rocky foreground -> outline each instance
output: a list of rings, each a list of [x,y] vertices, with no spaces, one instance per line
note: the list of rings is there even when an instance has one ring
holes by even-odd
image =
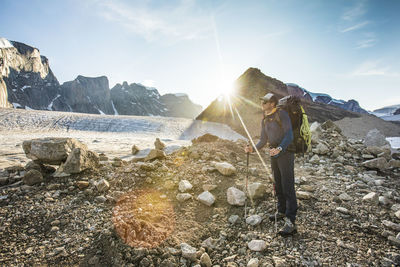
[[[319,266],[323,265],[344,266],[395,266],[400,264],[400,155],[398,151],[391,151],[378,132],[372,132],[362,141],[347,139],[335,124],[329,122],[313,127],[313,151],[296,159],[296,188],[299,205],[297,226],[299,233],[291,237],[283,238],[275,234],[275,225],[268,220],[268,214],[275,212],[268,158],[262,153],[269,169],[264,168],[256,154],[250,156],[250,166],[246,168],[246,156],[243,152],[244,141],[232,142],[208,135],[193,140],[193,144],[166,156],[159,140],[154,143],[156,147],[147,157],[126,161],[117,158],[111,159],[88,150],[86,146],[72,139],[24,141],[23,147],[27,156],[34,160],[25,166],[13,166],[0,171],[0,265],[8,266],[41,265],[122,266]],[[246,198],[245,181],[249,172],[249,184]],[[135,145],[131,152],[137,153]]]

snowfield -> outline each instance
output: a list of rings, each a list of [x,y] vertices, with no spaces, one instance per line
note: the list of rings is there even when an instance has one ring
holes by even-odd
[[[135,143],[142,151],[136,156],[142,156],[154,147],[154,141],[158,136],[166,145],[166,152],[169,153],[182,146],[190,145],[191,140],[206,133],[210,133],[225,139],[234,140],[245,138],[227,126],[219,123],[203,122],[190,119],[167,117],[125,116],[85,114],[76,113],[0,108],[0,168],[28,162],[22,148],[22,142],[29,139],[49,137],[68,137],[75,138],[86,144],[90,150],[100,153],[105,153],[109,158],[118,157],[125,159],[136,157],[131,154],[131,148]]]

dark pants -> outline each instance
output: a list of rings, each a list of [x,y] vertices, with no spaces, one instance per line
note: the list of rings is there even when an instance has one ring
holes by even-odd
[[[294,183],[294,153],[285,151],[287,152],[282,152],[277,158],[271,158],[271,166],[275,182],[275,187],[276,193],[278,200],[278,212],[282,213],[294,223],[296,218],[297,207],[297,203],[295,190]]]

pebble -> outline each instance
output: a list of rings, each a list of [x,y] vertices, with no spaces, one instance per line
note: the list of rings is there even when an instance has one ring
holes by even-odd
[[[182,257],[183,257],[192,261],[196,260],[196,248],[195,248],[191,246],[186,243],[181,243],[181,247]]]
[[[201,266],[210,267],[212,266],[212,262],[208,254],[204,252],[201,256],[200,258],[200,262]]]
[[[231,215],[228,220],[231,224],[235,224],[239,219],[239,216],[237,215]]]
[[[259,260],[256,258],[252,258],[252,260],[251,258],[247,264],[247,267],[258,267],[259,265]]]
[[[267,246],[266,242],[263,240],[253,240],[248,243],[248,245],[249,249],[253,251],[259,252],[265,250]]]
[[[202,193],[196,198],[200,201],[200,202],[208,206],[210,206],[214,204],[215,200],[215,198],[210,192],[206,191]]]
[[[252,215],[246,218],[246,223],[253,226],[260,224],[262,220],[261,216],[257,215]]]
[[[234,187],[230,187],[227,191],[227,200],[230,205],[242,206],[244,205],[246,200],[246,196],[244,192]]]
[[[187,180],[181,180],[179,183],[179,191],[183,193],[187,191],[192,189],[193,187],[193,185]]]
[[[182,194],[177,194],[177,196],[176,197],[179,202],[183,202],[188,200],[192,198],[192,195],[188,193],[180,193]]]
[[[337,207],[336,210],[341,213],[346,214],[350,214],[349,210],[343,207]]]

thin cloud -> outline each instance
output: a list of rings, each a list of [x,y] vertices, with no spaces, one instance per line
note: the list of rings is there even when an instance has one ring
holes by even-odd
[[[366,61],[360,65],[352,72],[351,76],[382,76],[399,77],[400,73],[393,72],[390,70],[390,66],[386,66],[384,67],[380,66],[380,61]]]
[[[366,10],[365,1],[360,1],[356,3],[356,5],[348,9],[343,13],[342,18],[343,20],[348,21],[353,21],[363,16],[366,12]]]
[[[345,28],[347,29],[341,30],[342,33],[353,31],[356,30],[358,30],[364,27],[370,23],[369,21],[366,21],[359,23],[355,25]]]
[[[105,19],[119,24],[130,31],[143,37],[148,41],[158,40],[164,38],[171,39],[175,41],[180,40],[189,40],[206,38],[212,35],[212,29],[209,16],[201,11],[196,9],[192,1],[182,1],[177,5],[161,8],[148,7],[145,0],[143,3],[132,3],[126,4],[119,1],[113,1],[101,0],[94,2],[100,15]]]
[[[357,45],[356,49],[360,49],[372,47],[376,45],[377,41],[377,39],[365,39],[360,41],[359,41]]]

